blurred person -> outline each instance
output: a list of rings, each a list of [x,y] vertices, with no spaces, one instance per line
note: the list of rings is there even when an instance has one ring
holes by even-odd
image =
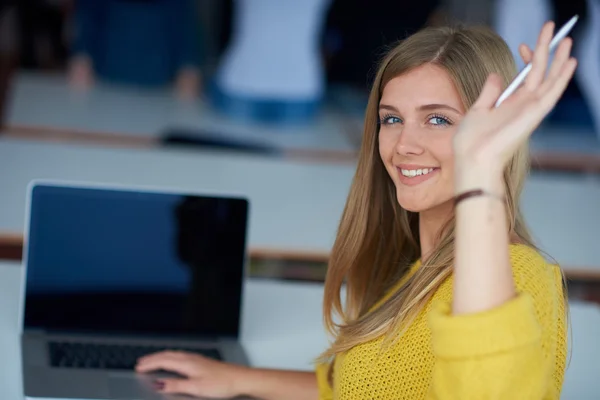
[[[492,24],[494,4],[497,0],[442,0],[442,7],[449,17],[454,21],[459,21],[465,24],[474,25],[484,25],[489,26]]]
[[[235,0],[233,4],[232,32],[227,46],[217,67],[211,92],[211,100],[217,110],[231,117],[253,121],[292,124],[310,122],[319,113],[325,94],[325,76],[320,53],[320,34],[329,0]]]
[[[70,81],[76,88],[90,88],[97,78],[113,83],[151,87],[173,85],[177,95],[187,99],[196,98],[201,88],[201,74],[200,67],[201,49],[199,37],[200,31],[194,0],[76,0],[75,9],[72,54],[69,70]]]
[[[401,1],[389,0],[372,0],[366,8],[362,0],[333,0],[327,15],[326,25],[323,34],[323,53],[327,78],[329,99],[344,115],[354,142],[359,143],[363,124],[362,117],[367,103],[370,86],[376,71],[372,68],[388,47],[427,26],[444,25],[448,24],[449,16],[446,12],[444,0]]]
[[[324,33],[324,44],[327,62],[327,75],[329,83],[348,85],[368,93],[369,79],[374,77],[373,65],[380,57],[386,46],[395,43],[398,39],[403,39],[430,24],[439,12],[442,5],[442,0],[422,0],[418,2],[408,1],[380,0],[371,0],[367,8],[362,0],[333,0],[331,7],[328,11]]]
[[[13,1],[5,0],[0,0],[0,68],[4,70],[9,58],[11,62],[17,51],[16,13],[16,8]]]
[[[12,2],[15,6],[16,18],[16,31],[18,46],[18,66],[29,69],[63,69],[67,58],[67,48],[64,35],[65,23],[73,0],[4,0],[8,3]]]
[[[541,32],[534,52],[527,45],[520,49],[525,63],[533,60],[533,69],[522,86],[496,109],[495,102],[517,72],[511,51],[499,36],[487,28],[425,28],[390,49],[378,68],[366,111],[364,134],[357,169],[330,258],[324,296],[324,321],[334,340],[318,361],[315,373],[246,368],[180,352],[157,353],[140,359],[136,369],[141,373],[162,370],[177,372],[185,378],[156,381],[156,389],[165,393],[181,393],[217,399],[243,394],[264,399],[490,399],[560,399],[567,352],[566,303],[561,270],[557,265],[549,264],[533,244],[519,208],[519,198],[528,172],[528,137],[561,97],[577,66],[570,54],[571,38],[563,40],[548,70],[547,63],[554,24],[546,23]],[[342,286],[346,287],[345,306],[342,302]]]
[[[17,44],[16,27],[16,16],[14,4],[10,1],[6,0],[1,0],[0,3],[0,124],[3,123],[6,95],[8,90],[10,79],[16,63]]]
[[[576,76],[576,80],[583,98],[587,104],[588,111],[591,115],[596,134],[600,139],[600,2],[597,0],[586,0],[586,17],[583,25],[576,40],[578,41],[578,45],[574,49],[574,54],[580,61],[580,66],[577,71]],[[563,11],[562,18],[566,17]],[[570,7],[562,7],[568,10]]]
[[[5,56],[8,54],[14,54],[16,50],[16,35],[15,6],[12,1],[4,0],[0,0],[0,56]]]

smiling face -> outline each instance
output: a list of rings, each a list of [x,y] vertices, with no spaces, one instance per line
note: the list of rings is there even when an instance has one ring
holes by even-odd
[[[390,80],[384,88],[379,105],[379,150],[382,161],[396,188],[396,196],[401,207],[412,212],[421,212],[448,205],[454,194],[454,163],[452,147],[452,138],[465,112],[460,96],[448,73],[442,68],[432,64],[426,64]]]

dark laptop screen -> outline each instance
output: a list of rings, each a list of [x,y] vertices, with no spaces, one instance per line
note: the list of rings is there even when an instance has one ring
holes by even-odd
[[[37,185],[32,190],[24,328],[41,328],[53,331],[190,336],[238,336],[239,321],[244,262],[248,205],[245,199],[187,196],[159,193],[106,189],[75,188]]]

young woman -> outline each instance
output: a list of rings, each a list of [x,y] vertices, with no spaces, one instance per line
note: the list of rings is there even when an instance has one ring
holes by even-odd
[[[425,29],[401,42],[384,57],[372,88],[366,112],[364,137],[356,173],[331,256],[325,288],[324,311],[326,325],[336,339],[322,357],[315,374],[252,369],[222,363],[183,353],[163,353],[141,358],[137,370],[143,372],[164,369],[179,372],[189,379],[156,382],[158,390],[218,398],[242,394],[267,399],[559,399],[564,374],[566,353],[565,305],[562,275],[558,267],[548,264],[533,246],[517,204],[528,168],[527,138],[557,102],[575,71],[576,61],[570,57],[571,39],[563,40],[548,70],[548,47],[555,25],[548,22],[541,31],[535,52],[523,45],[520,53],[526,62],[533,61],[533,68],[523,86],[497,109],[494,103],[516,73],[511,52],[501,38],[487,29]],[[347,298],[343,307],[339,292],[345,282]]]

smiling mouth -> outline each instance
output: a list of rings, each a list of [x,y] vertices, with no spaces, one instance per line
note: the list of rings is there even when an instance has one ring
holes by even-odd
[[[412,169],[402,169],[398,168],[398,169],[403,176],[410,178],[429,174],[430,173],[437,169],[437,168]]]
[[[432,167],[434,168],[413,168],[409,169],[397,167],[398,179],[400,184],[408,186],[414,186],[419,185],[424,182],[428,181],[438,174],[441,168]]]

